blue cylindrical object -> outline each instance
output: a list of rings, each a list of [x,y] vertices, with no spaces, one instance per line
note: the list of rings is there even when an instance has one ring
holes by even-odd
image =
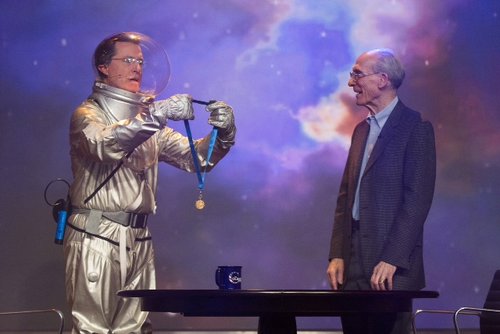
[[[67,211],[65,210],[60,210],[58,213],[58,217],[57,224],[56,233],[54,242],[59,245],[63,244],[63,243],[65,232],[67,217]]]

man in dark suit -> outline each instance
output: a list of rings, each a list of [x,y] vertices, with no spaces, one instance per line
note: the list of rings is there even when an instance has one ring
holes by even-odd
[[[404,78],[404,70],[392,51],[387,49],[377,49],[361,54],[353,67],[348,85],[356,92],[356,104],[367,108],[369,112],[368,119],[361,122],[355,128],[338,196],[332,235],[327,273],[332,289],[359,290],[419,290],[425,286],[423,259],[423,226],[430,208],[434,192],[436,165],[434,133],[431,123],[422,119],[419,113],[405,106],[398,98],[397,91]],[[344,333],[407,333],[410,329],[411,314],[407,313],[394,314],[345,316],[341,317]]]

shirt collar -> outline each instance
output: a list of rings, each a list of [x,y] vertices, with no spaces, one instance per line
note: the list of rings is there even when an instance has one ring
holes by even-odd
[[[382,110],[382,111],[374,115],[369,115],[368,118],[374,120],[377,125],[381,128],[382,128],[390,115],[394,109],[399,100],[397,96]]]

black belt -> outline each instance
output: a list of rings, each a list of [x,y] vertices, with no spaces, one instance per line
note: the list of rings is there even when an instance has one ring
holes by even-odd
[[[104,211],[101,216],[121,225],[125,226],[129,226],[132,228],[146,228],[147,226],[148,214],[144,213],[134,213],[121,211],[115,212],[108,212]],[[73,208],[71,213],[84,214],[89,215],[91,209]]]
[[[142,213],[117,212],[103,212],[102,216],[112,221],[120,224],[124,226],[129,226],[132,228],[146,228],[148,218],[148,214]]]
[[[135,213],[130,213],[128,221],[128,225],[124,225],[126,226],[130,226],[132,228],[146,228],[147,226],[148,214],[141,213],[137,214]]]
[[[361,221],[357,220],[352,219],[351,226],[352,227],[352,231],[359,231],[360,227],[360,222]]]

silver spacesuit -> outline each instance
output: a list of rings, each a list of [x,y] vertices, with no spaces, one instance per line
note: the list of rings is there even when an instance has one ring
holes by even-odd
[[[73,212],[68,221],[64,246],[66,266],[66,291],[73,318],[73,333],[140,333],[147,316],[147,312],[141,312],[138,299],[122,299],[115,294],[122,289],[155,289],[154,256],[150,233],[146,225],[148,214],[155,213],[156,207],[155,197],[158,178],[158,162],[162,161],[189,172],[195,171],[187,137],[166,126],[167,119],[175,119],[175,114],[185,108],[192,108],[188,95],[176,95],[166,100],[154,102],[152,98],[140,93],[133,93],[95,81],[93,89],[93,94],[77,108],[71,118],[70,131],[71,160],[74,179],[70,191]],[[210,136],[194,141],[202,168],[209,170],[226,154],[234,143],[235,127],[219,132],[209,165],[206,159]],[[88,198],[104,180],[121,163],[120,167],[104,186],[93,197]],[[219,107],[231,108],[221,101]]]

